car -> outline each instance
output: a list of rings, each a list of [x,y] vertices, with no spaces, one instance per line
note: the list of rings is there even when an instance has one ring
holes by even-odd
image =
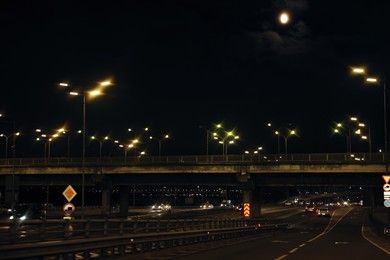
[[[329,217],[330,215],[329,209],[327,208],[322,207],[322,208],[317,209],[317,214],[318,216],[322,216]]]
[[[233,206],[231,200],[222,200],[222,201],[220,205],[221,208],[233,208]]]
[[[16,208],[14,214],[10,215],[10,219],[15,219],[23,221],[23,220],[32,219],[46,219],[46,210],[43,205],[36,203],[32,204],[26,204],[20,205]]]
[[[171,205],[167,203],[159,203],[152,205],[151,210],[151,212],[170,212],[171,210]]]
[[[210,209],[214,208],[213,204],[211,204],[211,203],[207,201],[207,202],[204,203],[200,205],[200,208],[203,209]]]
[[[13,214],[12,213],[12,208],[4,206],[5,205],[0,205],[0,220],[9,220]]]
[[[306,212],[315,212],[315,206],[313,205],[307,205],[305,209]]]

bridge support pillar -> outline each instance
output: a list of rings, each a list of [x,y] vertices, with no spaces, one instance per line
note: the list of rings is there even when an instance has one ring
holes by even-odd
[[[253,190],[243,190],[243,203],[249,203],[250,207],[250,218],[256,218],[261,216],[262,197],[261,188],[259,187],[257,187]]]
[[[119,192],[120,190],[120,213],[122,214],[126,214],[128,213],[129,201],[129,191],[128,186],[121,186]]]
[[[101,206],[102,212],[100,213],[105,214],[110,214],[110,208],[111,190],[106,188],[107,189],[102,189],[102,204]]]
[[[19,201],[19,176],[11,175],[5,177],[5,202],[8,206],[12,206],[15,208],[17,205]]]
[[[240,172],[242,173],[238,176],[238,180],[242,191],[243,203],[249,203],[250,207],[250,218],[255,218],[260,217],[261,213],[262,197],[261,188],[259,187],[255,187],[252,179],[250,175],[246,171],[244,172]]]
[[[96,181],[95,183],[97,187],[101,189],[102,193],[101,208],[101,214],[110,214],[111,210],[110,211],[111,207],[110,203],[111,199],[112,184],[111,180],[106,178],[103,176],[98,176],[101,178],[96,178],[95,177]]]

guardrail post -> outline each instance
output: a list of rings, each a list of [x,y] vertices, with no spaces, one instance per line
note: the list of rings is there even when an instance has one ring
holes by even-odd
[[[168,219],[167,223],[166,221],[166,226],[165,231],[168,232],[170,231],[170,219]]]
[[[39,231],[40,235],[40,239],[41,241],[45,241],[45,237],[46,223],[46,219],[43,219],[41,225],[40,223]]]
[[[106,236],[108,235],[108,221],[110,221],[106,218],[103,225],[103,235]]]
[[[119,226],[119,234],[122,235],[124,234],[124,219],[121,219]]]
[[[66,221],[64,233],[65,234],[64,237],[65,239],[69,239],[69,238],[73,233],[73,227],[69,220],[67,221]]]

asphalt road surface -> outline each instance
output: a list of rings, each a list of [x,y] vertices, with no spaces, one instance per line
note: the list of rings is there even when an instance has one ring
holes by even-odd
[[[333,208],[330,217],[318,217],[314,212],[306,212],[301,208],[292,208],[270,209],[263,215],[276,219],[284,219],[293,224],[291,229],[271,234],[262,234],[244,238],[198,244],[149,252],[135,255],[127,256],[122,259],[176,259],[180,260],[219,259],[239,260],[250,259],[272,259],[276,260],[287,259],[330,259],[334,260],[341,259],[373,259],[377,260],[390,259],[390,243],[384,244],[374,239],[367,230],[365,224],[366,208],[360,207]]]

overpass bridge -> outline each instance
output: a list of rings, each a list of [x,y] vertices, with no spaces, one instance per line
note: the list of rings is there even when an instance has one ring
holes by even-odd
[[[243,191],[245,200],[251,200],[251,197],[261,197],[260,193],[261,187],[272,186],[278,187],[299,186],[355,186],[371,188],[383,187],[383,176],[388,173],[388,164],[384,153],[365,153],[353,154],[335,153],[317,154],[259,155],[221,155],[161,156],[83,158],[70,158],[14,158],[0,160],[0,189],[4,188],[7,194],[17,192],[21,186],[81,186],[81,180],[85,179],[84,185],[89,187],[96,186],[103,190],[101,195],[106,197],[101,201],[109,201],[110,190],[114,187],[125,189],[131,185],[212,185],[239,186]],[[125,192],[123,201],[129,196]]]

